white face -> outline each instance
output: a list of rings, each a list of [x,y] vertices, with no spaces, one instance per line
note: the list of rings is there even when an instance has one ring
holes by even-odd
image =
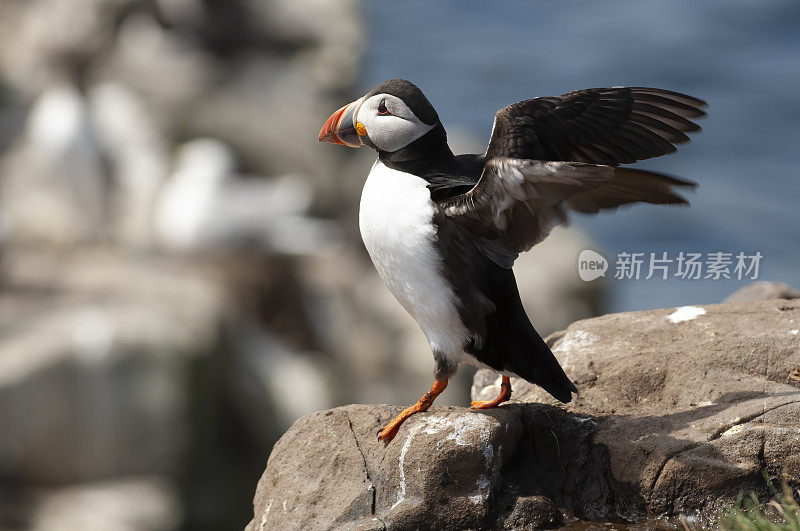
[[[371,142],[379,149],[386,152],[393,152],[403,148],[424,135],[434,127],[421,121],[401,99],[389,94],[378,94],[364,100],[356,114],[356,121],[363,125]]]

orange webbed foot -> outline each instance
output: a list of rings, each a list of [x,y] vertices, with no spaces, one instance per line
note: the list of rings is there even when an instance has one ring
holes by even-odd
[[[392,441],[396,435],[402,423],[406,419],[399,420],[401,416],[398,416],[378,433],[378,439],[386,443],[388,443]]]
[[[487,409],[494,408],[507,401],[511,398],[511,389],[510,378],[506,376],[502,376],[501,387],[499,395],[495,399],[491,400],[475,401],[471,402],[471,409]]]
[[[414,405],[404,410],[385,427],[378,433],[378,439],[388,444],[396,435],[400,427],[405,420],[412,415],[418,412],[426,411],[432,404],[436,397],[444,391],[447,386],[447,380],[436,380],[430,390]]]

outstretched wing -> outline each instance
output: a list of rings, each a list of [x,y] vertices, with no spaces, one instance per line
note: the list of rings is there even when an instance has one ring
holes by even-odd
[[[439,201],[439,207],[446,216],[471,232],[481,244],[485,255],[503,267],[511,267],[518,254],[529,249],[547,236],[554,226],[566,221],[568,209],[593,214],[602,209],[612,209],[628,203],[679,204],[688,202],[672,189],[681,186],[695,186],[691,182],[648,171],[577,162],[543,161],[502,158],[487,160],[479,182],[470,191]]]
[[[587,88],[555,97],[543,97],[522,101],[506,107],[497,112],[486,158],[505,157],[551,161],[573,161],[609,165],[626,164],[674,152],[676,145],[690,140],[686,133],[699,131],[700,127],[689,119],[705,116],[703,108],[707,104],[699,99],[672,91],[642,87]]]

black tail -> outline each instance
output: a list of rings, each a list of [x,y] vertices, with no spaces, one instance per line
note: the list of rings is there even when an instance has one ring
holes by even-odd
[[[512,372],[522,378],[540,386],[557,399],[565,403],[570,401],[573,392],[578,393],[577,389],[566,375],[552,352],[530,322],[522,305],[513,272],[509,269],[504,269],[496,266],[490,268],[489,283],[490,298],[495,303],[496,312],[487,317],[487,337],[482,349],[473,354],[482,362],[496,370],[504,370]]]
[[[557,399],[564,403],[571,402],[572,393],[578,393],[578,390],[572,381],[568,378],[551,350],[529,322],[530,329],[528,347],[528,359],[524,361],[518,369],[510,369],[519,376],[540,386]]]
[[[566,203],[570,209],[580,212],[592,214],[605,209],[615,209],[620,206],[633,203],[642,202],[653,204],[682,205],[689,205],[688,201],[678,193],[678,189],[685,189],[690,190],[697,187],[696,183],[667,175],[650,171],[631,168],[616,167],[612,179],[598,186],[576,194],[566,199]]]

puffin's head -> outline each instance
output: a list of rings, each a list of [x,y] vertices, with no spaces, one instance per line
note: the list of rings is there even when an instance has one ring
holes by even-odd
[[[410,82],[402,79],[393,79],[381,83],[361,98],[339,109],[326,121],[319,135],[319,140],[352,147],[360,147],[363,143],[379,151],[391,153],[400,150],[432,130],[440,122],[437,113],[420,89]]]

